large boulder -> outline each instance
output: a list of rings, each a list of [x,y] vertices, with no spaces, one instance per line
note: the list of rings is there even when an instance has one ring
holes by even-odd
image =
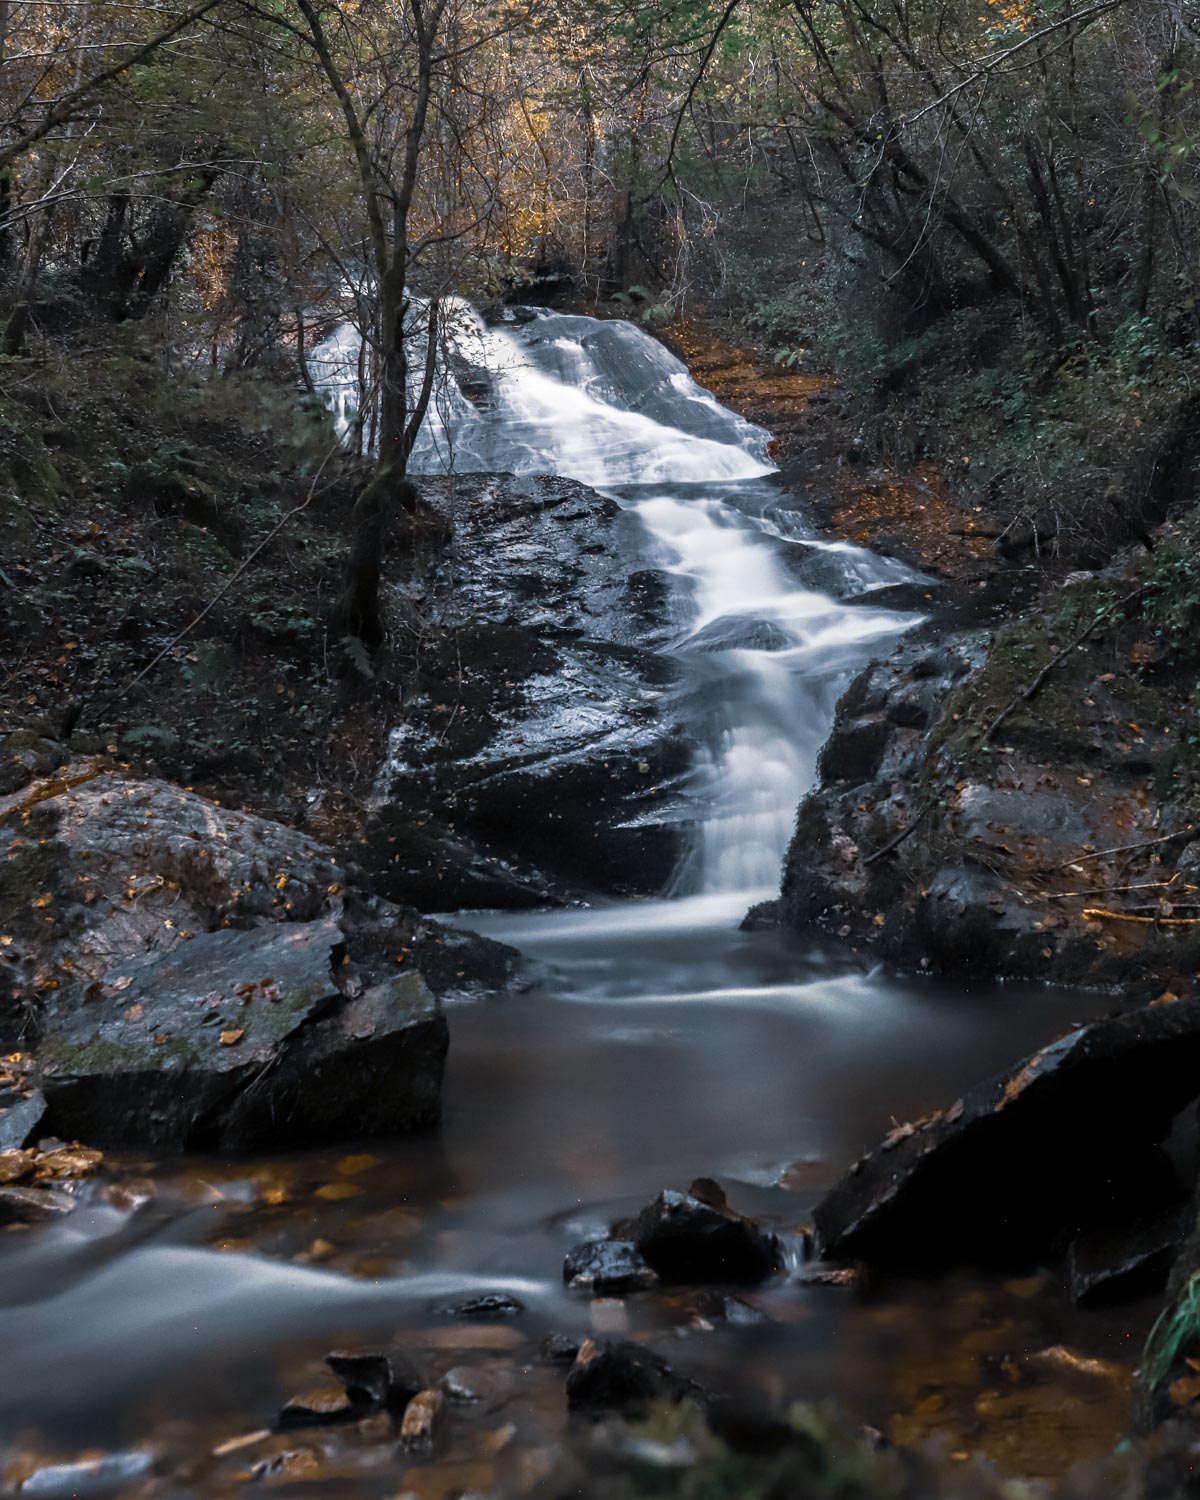
[[[177,1149],[214,1145],[228,1149],[411,1129],[435,1120],[447,1039],[446,1023],[423,968],[440,991],[482,983],[496,988],[514,975],[516,954],[500,945],[442,931],[418,915],[358,891],[347,870],[317,841],[271,821],[221,807],[166,782],[129,779],[100,762],[70,767],[1,800],[0,957],[21,1007],[9,1023],[37,1053],[36,1081],[46,1102],[43,1129],[107,1144]]]
[[[425,493],[453,521],[454,539],[422,603],[425,624],[417,655],[417,676],[392,737],[386,791],[354,854],[383,894],[428,910],[546,905],[593,893],[656,894],[669,879],[685,846],[680,791],[691,764],[690,746],[671,716],[679,664],[657,647],[667,640],[673,594],[664,576],[644,569],[644,539],[637,520],[611,498],[562,478],[464,475],[449,481],[425,480]]]
[[[1070,1241],[1161,1213],[1184,1192],[1161,1147],[1175,1117],[1200,1091],[1200,998],[1163,1003],[1084,1026],[1056,1040],[1009,1071],[977,1087],[941,1113],[895,1128],[875,1151],[857,1163],[816,1207],[814,1215],[819,1251],[826,1257],[929,1269],[960,1261],[1020,1266],[1065,1251]]]

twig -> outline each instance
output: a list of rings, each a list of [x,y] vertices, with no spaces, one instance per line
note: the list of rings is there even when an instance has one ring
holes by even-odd
[[[1082,914],[1085,918],[1111,920],[1142,924],[1167,925],[1194,925],[1200,922],[1200,917],[1145,916],[1118,912],[1102,908],[1085,908]]]
[[[1055,653],[1037,674],[1029,685],[1015,695],[995,717],[983,735],[980,745],[986,745],[1006,718],[1019,704],[1032,698],[1040,688],[1055,666],[1085,640],[1105,618],[1144,592],[1148,585],[1142,585],[1131,593],[1113,602],[1095,615],[1088,625],[1065,646]]]
[[[1058,868],[1064,869],[1080,863],[1122,853],[1131,852],[1162,844],[1195,832],[1194,825],[1189,824],[1186,828],[1155,838],[1123,846],[1078,855],[1060,865]]]
[[[1182,872],[1178,871],[1167,881],[1145,882],[1113,887],[1092,888],[1081,891],[1072,891],[1048,894],[1047,899],[1065,899],[1123,892],[1128,891],[1168,887],[1174,884]],[[1196,888],[1189,886],[1184,888],[1191,890]]]
[[[932,805],[932,799],[928,799],[911,820],[901,831],[883,846],[861,860],[864,867],[871,864],[875,861],[898,847],[911,836],[929,811]]]

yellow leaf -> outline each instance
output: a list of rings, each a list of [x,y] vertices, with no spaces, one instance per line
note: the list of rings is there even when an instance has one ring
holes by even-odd
[[[315,1196],[324,1200],[333,1201],[344,1199],[360,1195],[362,1191],[361,1187],[355,1184],[347,1182],[332,1182],[324,1185],[317,1189]]]
[[[245,1033],[245,1028],[236,1028],[223,1031],[219,1034],[220,1044],[224,1046],[232,1046],[239,1042]]]

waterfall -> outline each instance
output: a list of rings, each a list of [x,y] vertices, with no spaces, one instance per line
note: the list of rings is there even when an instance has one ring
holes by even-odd
[[[509,322],[490,326],[468,305],[455,301],[445,317],[446,348],[430,410],[410,465],[416,473],[484,471],[561,475],[600,489],[637,514],[647,530],[650,558],[672,574],[691,603],[691,618],[672,646],[686,666],[684,715],[697,746],[693,793],[698,835],[676,883],[678,893],[742,893],[748,901],[775,892],[797,805],[814,776],[815,762],[847,675],[880,639],[912,626],[915,616],[843,603],[803,581],[812,568],[826,588],[857,594],[916,576],[903,566],[843,544],[820,543],[809,535],[782,494],[768,455],[769,434],[721,406],[662,343],[631,322],[524,309]],[[343,423],[357,358],[356,340],[341,329],[311,354],[310,363]]]

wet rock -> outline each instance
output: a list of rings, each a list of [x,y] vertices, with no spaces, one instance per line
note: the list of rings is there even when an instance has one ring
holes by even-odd
[[[370,1402],[353,1394],[339,1381],[328,1381],[290,1399],[281,1410],[277,1422],[278,1430],[285,1431],[301,1427],[349,1421],[363,1416],[370,1408]]]
[[[1170,1204],[1179,1195],[1175,1174],[1159,1148],[1176,1114],[1193,1098],[1200,1057],[1200,999],[1157,1005],[1079,1028],[1026,1059],[1011,1071],[982,1084],[942,1113],[897,1128],[817,1205],[814,1214],[819,1250],[823,1256],[922,1267],[969,1261],[1020,1266],[1064,1250],[1068,1241],[1086,1232],[1111,1227]]]
[[[477,1406],[484,1410],[495,1410],[502,1406],[511,1394],[512,1385],[511,1376],[505,1371],[492,1368],[469,1366],[455,1366],[442,1377],[439,1387],[449,1402],[462,1405]]]
[[[880,767],[891,733],[886,716],[877,714],[837,724],[821,753],[819,768],[823,781],[860,785],[871,779]]]
[[[289,1449],[258,1461],[251,1466],[247,1477],[255,1481],[272,1487],[300,1482],[308,1483],[323,1478],[327,1467],[321,1455],[310,1448]]]
[[[732,1326],[761,1326],[771,1321],[767,1314],[760,1308],[742,1299],[734,1297],[722,1298],[721,1313],[725,1322]]]
[[[642,1415],[657,1401],[699,1396],[699,1387],[674,1372],[667,1361],[652,1351],[626,1339],[589,1339],[582,1343],[567,1378],[566,1390],[569,1411],[595,1416],[617,1411],[629,1416]]]
[[[657,1284],[658,1276],[632,1242],[620,1240],[593,1240],[578,1245],[569,1252],[564,1262],[563,1277],[571,1289],[606,1294],[616,1294],[644,1290]]]
[[[126,961],[100,978],[94,1001],[74,987],[51,998],[42,1019],[39,1063],[49,1122],[58,1132],[111,1145],[147,1145],[178,1150],[199,1143],[241,1149],[271,1141],[315,1140],[352,1132],[362,1136],[412,1128],[435,1119],[448,1035],[445,1020],[418,974],[393,977],[349,1000],[337,988],[333,969],[344,944],[341,929],[332,918],[202,934],[166,953],[151,952]]]
[[[1196,1204],[1189,1199],[1116,1229],[1085,1234],[1072,1242],[1065,1266],[1072,1295],[1078,1303],[1113,1302],[1137,1297],[1164,1287],[1177,1254],[1196,1222]]]
[[[0,1151],[15,1150],[25,1146],[43,1119],[46,1107],[45,1097],[38,1089],[25,1093],[6,1091],[0,1095]]]
[[[427,1387],[428,1382],[407,1355],[397,1349],[385,1352],[371,1351],[334,1351],[326,1356],[325,1363],[346,1389],[352,1399],[368,1402],[393,1411],[402,1411],[416,1394]]]
[[[843,941],[858,958],[922,972],[1044,979],[1131,989],[1138,1000],[1178,986],[1175,968],[1188,974],[1186,922],[1159,927],[1122,887],[1167,876],[1157,840],[1177,815],[1151,790],[1131,786],[1131,778],[1168,780],[1171,736],[1146,724],[1169,725],[1173,708],[1149,683],[1109,669],[1122,644],[1092,640],[1042,675],[1068,640],[1059,616],[1074,608],[1083,618],[1121,579],[1080,584],[1076,599],[1066,589],[1054,612],[1015,622],[995,633],[971,625],[934,646],[924,628],[856,677],[843,696],[820,762],[821,783],[802,802],[785,865],[779,908],[783,926]],[[1144,956],[1159,976],[1155,989],[1138,960]],[[1143,852],[1102,854],[1145,843]]]
[[[718,1185],[700,1179],[687,1194],[667,1189],[635,1219],[630,1237],[639,1254],[661,1278],[678,1282],[758,1282],[773,1274],[783,1264],[777,1238],[761,1230],[755,1222],[731,1209]]]
[[[784,651],[794,645],[794,638],[773,622],[753,616],[723,616],[706,625],[687,640],[687,649],[695,651],[755,650],[760,651]]]
[[[415,1457],[432,1456],[446,1401],[440,1391],[427,1389],[414,1396],[405,1410],[400,1430],[399,1445],[402,1452]]]
[[[0,1223],[17,1223],[34,1224],[47,1222],[67,1215],[77,1207],[77,1201],[71,1194],[47,1187],[18,1183],[8,1183],[0,1187]]]
[[[452,1316],[473,1319],[493,1320],[497,1318],[514,1317],[521,1315],[525,1311],[524,1304],[510,1294],[499,1292],[484,1293],[448,1308],[447,1312]]]
[[[597,890],[633,894],[659,891],[675,866],[684,838],[663,794],[689,771],[690,755],[668,712],[679,664],[645,646],[647,614],[665,619],[670,607],[663,580],[647,574],[637,520],[611,500],[571,480],[468,474],[426,485],[428,495],[454,515],[455,537],[430,603],[434,626],[422,646],[420,691],[406,704],[405,722],[394,736],[389,800],[354,853],[383,895],[433,911],[472,905],[514,907],[563,902]]]
[[[125,1145],[174,1149],[222,1144],[228,1148],[413,1128],[436,1119],[447,1026],[421,974],[427,968],[437,994],[502,988],[520,973],[520,955],[498,943],[456,932],[356,888],[352,873],[314,839],[279,824],[224,808],[165,782],[122,777],[98,762],[83,762],[0,801],[0,831],[10,842],[0,922],[12,942],[0,949],[0,973],[7,969],[32,1018],[37,1081],[47,1101],[42,1129]],[[0,1130],[10,1130],[37,1106],[24,1105]]]
[[[152,1455],[142,1451],[133,1450],[69,1463],[47,1465],[35,1470],[16,1489],[20,1495],[52,1500],[62,1497],[82,1497],[104,1494],[122,1489],[148,1473],[154,1464]]]

